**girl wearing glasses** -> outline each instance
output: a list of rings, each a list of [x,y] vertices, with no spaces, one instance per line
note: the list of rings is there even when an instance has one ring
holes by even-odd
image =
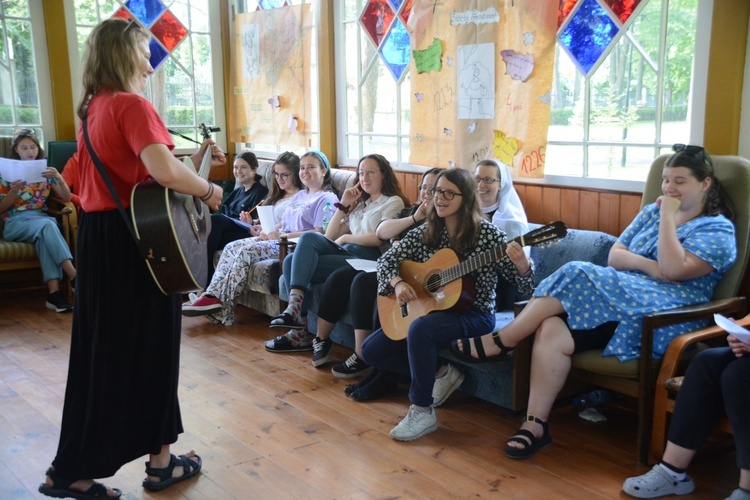
[[[351,314],[355,337],[354,352],[345,362],[332,367],[332,374],[338,378],[353,378],[367,374],[371,370],[361,357],[361,346],[363,341],[374,329],[376,308],[377,286],[376,274],[357,270],[350,266],[343,266],[335,271],[326,279],[319,303],[317,330],[317,338],[324,342],[329,338],[335,324],[348,310]],[[432,188],[441,169],[433,168],[423,174],[420,190],[420,201],[408,208],[404,208],[395,218],[382,221],[377,227],[376,235],[380,241],[388,241],[394,238],[401,239],[410,230],[424,223],[428,214],[432,208]],[[320,366],[328,362],[328,352],[312,360],[315,367]],[[347,393],[356,400],[356,396],[351,396],[351,389]]]
[[[299,158],[292,153],[283,153],[273,165],[274,185],[278,184],[280,192],[290,191],[290,198],[282,198],[274,206],[274,213],[283,210],[277,229],[268,234],[262,232],[256,237],[246,238],[229,243],[223,250],[215,273],[205,292],[195,302],[183,304],[182,313],[187,316],[207,315],[212,321],[230,326],[234,323],[234,311],[235,301],[251,277],[252,268],[259,261],[273,258],[279,259],[279,235],[284,232],[294,239],[307,231],[322,233],[325,203],[333,205],[338,199],[332,188],[328,160],[322,152],[312,150]],[[305,189],[299,189],[300,182]]]
[[[33,243],[40,261],[43,278],[48,287],[46,308],[59,313],[72,311],[73,307],[59,291],[59,282],[64,273],[71,281],[73,288],[76,275],[69,247],[58,227],[55,219],[45,213],[47,200],[53,191],[63,201],[71,201],[71,192],[61,175],[54,167],[49,167],[42,173],[43,181],[30,183],[20,180],[0,179],[0,214],[5,222],[3,236],[4,240]],[[40,146],[36,135],[31,129],[21,129],[14,135],[11,146],[11,159],[22,160],[45,159],[44,151]]]
[[[233,190],[219,208],[219,212],[211,214],[211,230],[207,240],[208,280],[211,280],[214,270],[213,262],[216,251],[224,248],[227,243],[249,236],[246,226],[236,223],[245,212],[244,220],[250,222],[255,213],[255,209],[268,194],[268,188],[261,183],[261,176],[257,173],[259,166],[258,161],[254,153],[245,150],[235,158],[233,169],[234,176],[239,186]]]
[[[529,260],[520,245],[511,241],[503,258],[484,265],[468,276],[475,284],[476,296],[448,310],[435,311],[415,320],[410,326],[405,341],[390,340],[380,328],[364,341],[362,348],[363,360],[380,371],[379,376],[363,389],[374,395],[384,395],[394,391],[398,378],[406,376],[412,378],[408,396],[412,404],[407,415],[390,433],[393,439],[404,441],[414,440],[436,430],[437,422],[434,406],[435,398],[433,393],[438,365],[438,351],[448,346],[451,341],[481,332],[490,332],[494,326],[495,290],[499,276],[530,294],[533,284],[533,271]],[[399,304],[405,305],[418,298],[417,292],[399,276],[399,267],[404,260],[424,263],[440,249],[450,248],[464,260],[500,246],[505,242],[504,234],[483,217],[480,209],[474,180],[469,172],[459,169],[441,171],[433,191],[434,208],[427,217],[427,223],[409,232],[400,242],[378,260],[378,293],[385,295],[395,294]]]
[[[622,361],[639,358],[642,318],[647,313],[707,302],[711,299],[714,286],[736,259],[736,244],[730,203],[713,171],[709,157],[702,148],[692,146],[688,149],[676,147],[677,152],[665,160],[662,176],[662,196],[642,209],[609,252],[608,267],[602,267],[586,262],[569,262],[539,284],[531,300],[519,316],[499,331],[480,337],[458,341],[450,348],[455,355],[468,362],[506,359],[519,341],[536,332],[533,348],[528,414],[517,435],[509,439],[506,448],[507,457],[519,459],[527,458],[551,442],[546,420],[569,371],[572,353],[601,348],[604,356],[616,356]],[[673,337],[695,328],[695,324],[688,323],[660,328],[653,345],[654,357],[661,357]]]
[[[313,364],[319,366],[327,361],[333,341],[315,337],[307,331],[304,298],[309,284],[322,283],[336,270],[347,265],[346,260],[353,258],[376,260],[381,254],[381,247],[385,244],[376,235],[375,231],[380,222],[391,218],[404,208],[406,198],[403,194],[389,162],[383,155],[372,154],[361,158],[358,164],[358,183],[345,191],[324,235],[306,232],[300,239],[293,253],[287,256],[283,264],[283,278],[290,293],[289,305],[281,314],[272,320],[270,328],[290,328],[289,332],[266,343],[266,349],[273,352],[287,352],[293,349],[309,349],[309,340],[312,336]],[[301,330],[303,338],[299,337],[293,330]]]

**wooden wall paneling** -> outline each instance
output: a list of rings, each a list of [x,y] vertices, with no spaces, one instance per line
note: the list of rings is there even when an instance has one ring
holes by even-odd
[[[570,228],[576,228],[580,227],[580,218],[579,214],[580,198],[580,191],[572,189],[562,189],[560,199],[561,210],[560,219]]]
[[[539,186],[526,185],[525,194],[524,206],[529,222],[540,223],[544,223],[542,209],[542,196],[543,188]]]
[[[599,200],[599,225],[598,230],[611,234],[617,234],[619,227],[619,221],[620,195],[616,193],[600,193]]]
[[[561,193],[561,189],[556,187],[544,187],[542,191],[542,222],[546,224],[553,221],[560,220],[561,212],[560,197]]]
[[[599,230],[599,192],[584,191],[580,191],[579,216],[579,221],[578,228],[590,230]]]
[[[413,173],[405,173],[405,179],[401,184],[403,190],[405,195],[414,203],[418,202],[419,196],[419,186],[421,182],[421,175]]]
[[[640,194],[622,194],[620,197],[620,213],[618,229],[618,235],[623,232],[636,216],[640,210],[641,196]]]
[[[526,204],[525,199],[525,185],[518,185],[514,184],[514,188],[518,195],[521,202],[525,209]]]

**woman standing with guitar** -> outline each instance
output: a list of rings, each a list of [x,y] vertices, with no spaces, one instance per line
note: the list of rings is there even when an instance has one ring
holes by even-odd
[[[495,325],[494,306],[496,285],[499,276],[529,293],[533,285],[533,269],[520,244],[511,241],[501,259],[494,259],[478,268],[464,283],[464,291],[468,292],[466,285],[473,281],[476,289],[476,297],[467,298],[469,302],[449,309],[435,311],[413,320],[404,341],[390,339],[381,328],[367,338],[362,347],[362,354],[366,362],[380,371],[379,383],[384,394],[389,384],[394,389],[397,375],[411,375],[409,397],[412,404],[407,416],[390,432],[392,438],[402,441],[411,441],[436,430],[437,424],[432,394],[438,366],[437,353],[455,339],[473,336],[478,332],[490,332]],[[399,275],[399,269],[404,261],[426,262],[441,249],[451,249],[463,261],[489,250],[504,247],[505,241],[504,234],[483,217],[478,201],[474,179],[469,172],[459,169],[445,170],[439,175],[433,193],[434,209],[428,214],[427,223],[409,232],[402,241],[382,256],[378,262],[379,295],[395,295],[397,306],[408,309],[413,301],[422,300],[421,294]],[[436,268],[443,268],[438,261]]]
[[[169,448],[183,431],[177,394],[179,373],[181,324],[180,295],[166,296],[159,291],[124,220],[92,160],[81,131],[78,132],[82,213],[78,238],[78,273],[68,375],[58,451],[38,491],[52,497],[118,498],[122,491],[94,482],[93,478],[112,477],[123,464],[149,454],[143,488],[157,491],[200,473],[201,459],[192,451],[175,458]],[[107,169],[122,203],[128,208],[133,186],[151,176],[166,188],[202,198],[212,210],[219,209],[223,190],[196,175],[195,169],[172,156],[173,141],[154,106],[141,96],[153,71],[150,64],[149,36],[137,23],[113,18],[100,23],[89,35],[82,60],[83,96],[77,115],[87,123],[91,144]],[[225,163],[223,152],[214,146],[214,165]],[[201,164],[202,153],[192,157],[193,164]],[[204,142],[199,153],[210,147]]]

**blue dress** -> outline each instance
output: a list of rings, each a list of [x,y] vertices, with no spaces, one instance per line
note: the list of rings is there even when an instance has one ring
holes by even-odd
[[[534,293],[534,297],[549,296],[559,299],[568,315],[568,324],[571,329],[581,330],[590,329],[609,321],[619,322],[615,333],[603,352],[605,356],[616,356],[622,361],[639,358],[643,314],[711,301],[714,286],[736,260],[736,243],[733,224],[723,215],[715,216],[701,216],[677,226],[677,236],[684,249],[710,264],[715,269],[707,275],[677,283],[668,283],[651,277],[640,271],[618,271],[611,267],[602,267],[586,262],[569,262],[540,283]],[[644,208],[617,240],[633,253],[656,260],[660,212],[654,203]],[[654,335],[653,346],[654,358],[661,358],[669,343],[675,336],[702,327],[703,321],[658,328]]]

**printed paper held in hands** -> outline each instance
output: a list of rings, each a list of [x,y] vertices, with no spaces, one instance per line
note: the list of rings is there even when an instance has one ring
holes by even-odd
[[[718,313],[714,315],[715,324],[729,333],[745,344],[750,345],[750,331],[733,322],[724,316]]]
[[[27,183],[32,183],[45,181],[42,174],[47,168],[47,160],[37,160],[25,161],[0,158],[0,176],[6,181],[11,182],[21,180]]]
[[[268,234],[274,231],[276,227],[273,211],[273,206],[264,206],[262,205],[257,207],[257,211],[261,226],[264,233]]]

